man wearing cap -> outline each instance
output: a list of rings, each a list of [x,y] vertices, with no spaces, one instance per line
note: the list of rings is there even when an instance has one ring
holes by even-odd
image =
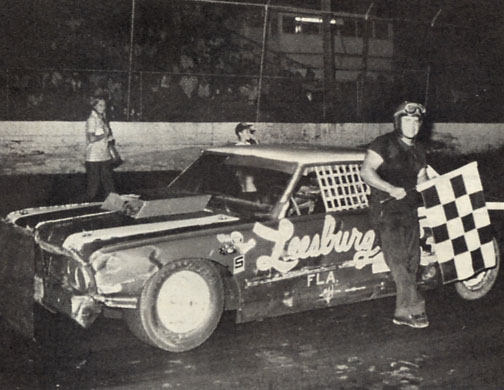
[[[250,145],[257,144],[258,142],[254,136],[255,130],[252,124],[244,123],[243,122],[238,124],[235,128],[235,133],[239,141],[235,144],[238,145]]]
[[[361,175],[364,181],[371,187],[370,206],[370,220],[378,235],[386,263],[390,269],[396,285],[396,304],[393,322],[398,325],[405,325],[415,328],[426,328],[429,324],[425,311],[425,302],[418,291],[416,281],[416,275],[420,260],[419,228],[417,211],[418,203],[418,195],[414,188],[417,184],[427,180],[425,150],[415,139],[421,127],[426,110],[420,103],[403,102],[394,112],[394,131],[378,137],[369,146],[362,166]]]

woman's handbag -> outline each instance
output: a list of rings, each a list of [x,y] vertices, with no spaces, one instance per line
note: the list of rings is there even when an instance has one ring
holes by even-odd
[[[110,141],[108,145],[108,149],[111,157],[111,164],[112,168],[116,168],[120,166],[123,162],[123,161],[116,147],[115,148],[115,143],[114,141]]]
[[[114,169],[120,166],[123,162],[123,161],[115,145],[115,139],[113,139],[108,142],[108,147],[109,153],[111,157],[111,165],[112,169]],[[112,136],[113,137],[112,129],[111,129],[109,124],[105,117],[104,122],[108,129],[111,137]]]

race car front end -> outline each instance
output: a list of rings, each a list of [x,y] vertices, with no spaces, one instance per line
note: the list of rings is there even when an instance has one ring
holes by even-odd
[[[0,222],[0,283],[2,290],[0,297],[0,315],[12,326],[21,333],[33,339],[34,333],[34,303],[38,303],[51,311],[65,314],[84,327],[88,327],[102,310],[103,304],[93,298],[96,288],[92,268],[76,256],[62,248],[40,239],[38,232],[34,225],[42,224],[43,218],[51,218],[58,212],[68,212],[70,208],[48,208],[27,210],[12,213]],[[26,222],[22,217],[33,218],[37,214],[37,222]],[[79,212],[89,212],[89,206],[85,209]]]

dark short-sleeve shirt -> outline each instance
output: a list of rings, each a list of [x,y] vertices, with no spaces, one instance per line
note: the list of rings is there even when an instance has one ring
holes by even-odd
[[[403,188],[408,191],[406,197],[400,200],[395,200],[388,201],[382,204],[381,200],[390,198],[389,194],[375,188],[371,187],[370,208],[375,209],[396,212],[416,211],[418,204],[418,194],[414,189],[417,183],[417,178],[420,170],[426,166],[425,150],[423,146],[417,142],[413,145],[408,145],[401,141],[396,132],[392,132],[378,137],[369,145],[368,149],[373,151],[382,157],[383,162],[377,170],[378,175],[384,180],[395,186]]]

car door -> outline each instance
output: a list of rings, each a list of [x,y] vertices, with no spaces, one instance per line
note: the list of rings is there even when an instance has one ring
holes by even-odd
[[[308,166],[304,168],[289,198],[289,206],[283,218],[276,222],[255,223],[253,231],[258,240],[269,244],[267,253],[258,257],[256,261],[256,276],[250,279],[246,295],[255,302],[264,300],[262,309],[255,308],[269,316],[356,301],[370,298],[383,279],[387,277],[382,255],[367,215],[367,197],[369,189],[360,178],[360,162]]]

